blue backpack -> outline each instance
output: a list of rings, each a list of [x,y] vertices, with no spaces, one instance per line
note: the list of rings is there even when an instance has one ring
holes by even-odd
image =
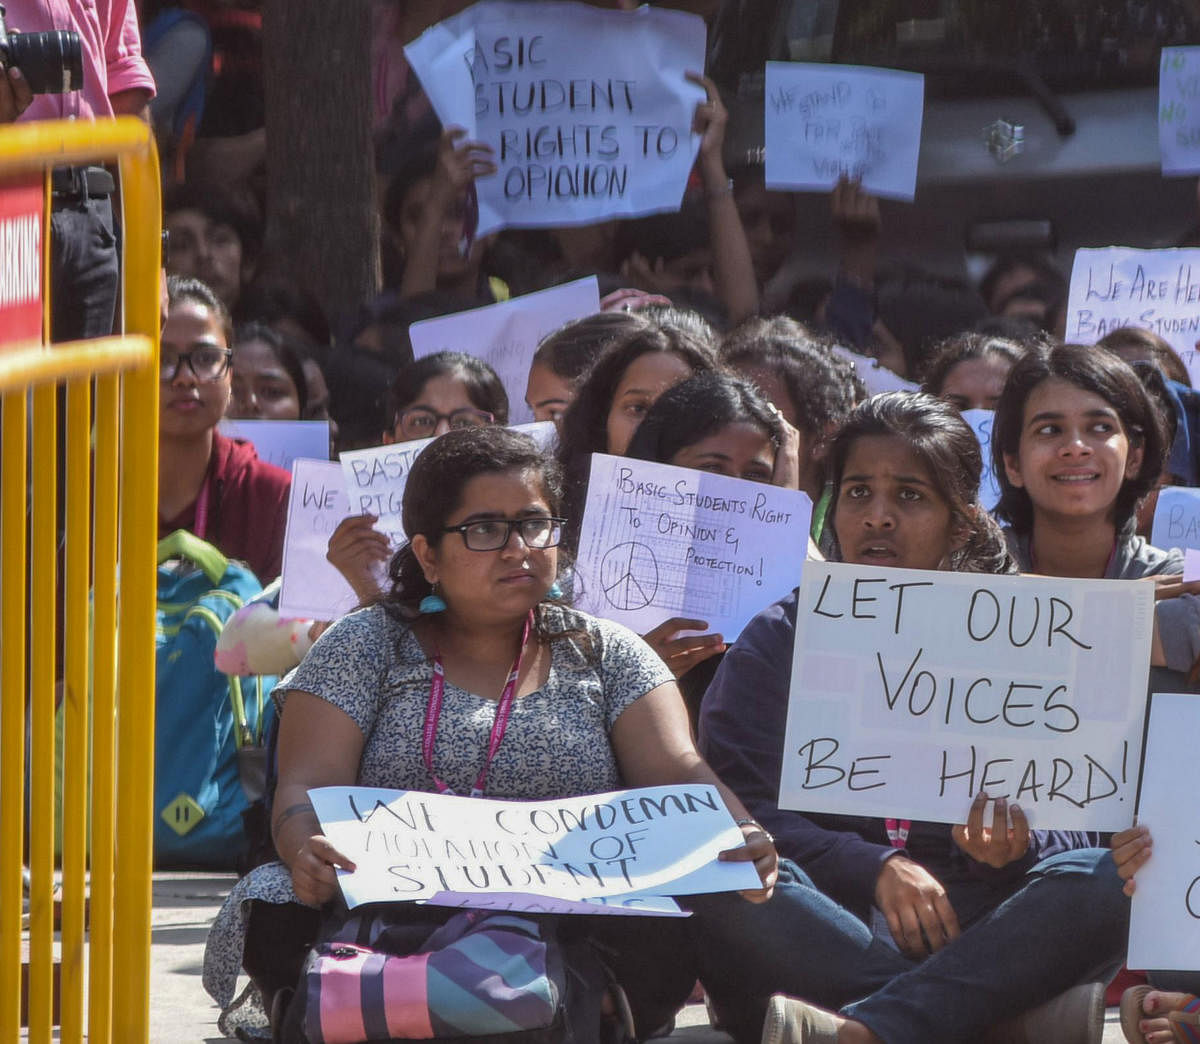
[[[215,645],[227,619],[262,587],[247,565],[226,559],[216,548],[182,529],[159,542],[156,629],[156,685],[154,858],[156,868],[174,867],[235,869],[247,846],[242,814],[258,796],[253,779],[264,763],[263,738],[271,728],[275,707],[267,697],[277,678],[264,676],[228,677],[214,666]]]

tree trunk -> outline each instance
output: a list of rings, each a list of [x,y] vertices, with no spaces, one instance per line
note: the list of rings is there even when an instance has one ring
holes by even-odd
[[[380,287],[379,218],[376,204],[371,119],[370,0],[265,0],[263,43],[267,145],[267,247],[289,276],[316,295],[332,322],[351,314]]]

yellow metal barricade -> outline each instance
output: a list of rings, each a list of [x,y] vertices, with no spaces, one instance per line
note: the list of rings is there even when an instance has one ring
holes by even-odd
[[[115,161],[119,165],[124,249],[121,336],[73,344],[0,350],[0,578],[0,1042],[19,1041],[23,991],[27,993],[29,1041],[50,1042],[58,1008],[62,1041],[137,1042],[148,1040],[153,794],[159,293],[161,206],[157,155],[149,127],[137,119],[0,125],[0,179],[65,165]],[[60,693],[63,704],[61,903],[55,924],[55,713]],[[59,550],[59,488],[65,490],[63,557]],[[23,870],[30,869],[27,930],[23,925]],[[64,601],[62,636],[55,633],[58,590]],[[65,442],[58,447],[60,403],[65,412]]]

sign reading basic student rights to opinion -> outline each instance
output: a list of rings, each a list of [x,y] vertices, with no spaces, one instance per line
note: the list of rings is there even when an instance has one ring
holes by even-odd
[[[731,643],[755,614],[791,590],[798,582],[807,551],[812,501],[800,491],[658,463],[593,453],[577,558],[575,601],[579,609],[619,622],[642,634],[675,615],[700,618]]]
[[[477,4],[429,29],[404,51],[443,125],[465,127],[469,138],[492,146],[498,174],[478,179],[479,236],[503,228],[571,225],[678,209],[700,141],[691,131],[696,105],[704,100],[703,89],[685,79],[685,73],[704,69],[706,32],[703,21],[696,15],[644,6],[634,11],[604,10],[578,3],[493,1]]]
[[[361,787],[328,787],[308,791],[324,831],[336,848],[356,864],[355,872],[339,871],[339,882],[349,907],[367,902],[451,898],[454,906],[467,894],[535,895],[568,902],[602,902],[641,896],[664,896],[759,888],[760,882],[751,862],[718,862],[718,852],[743,845],[743,836],[714,786],[699,784],[654,787],[541,801],[509,801]]]
[[[896,569],[808,561],[800,584],[792,681],[779,804],[802,811],[874,816],[897,815],[937,822],[963,822],[978,791],[1019,804],[1036,828],[1110,831],[1128,827],[1133,817],[1153,620],[1154,584],[1140,581],[1078,580]]]
[[[1070,283],[1066,329],[1066,341],[1091,345],[1115,329],[1128,326],[1142,328],[1160,335],[1179,353],[1194,381],[1200,380],[1200,359],[1196,348],[1200,340],[1200,249],[1143,250],[1116,246],[1096,249],[1081,249],[1076,252]]]

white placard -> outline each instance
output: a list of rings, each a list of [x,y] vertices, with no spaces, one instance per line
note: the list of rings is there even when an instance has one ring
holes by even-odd
[[[330,535],[350,512],[340,464],[334,461],[298,459],[293,464],[283,558],[279,613],[284,619],[336,620],[358,606],[358,597],[343,575],[326,557]]]
[[[1200,735],[1200,700],[1192,693],[1155,694],[1152,698],[1142,774],[1138,821],[1149,828],[1154,854],[1136,874],[1136,887],[1132,900],[1127,965],[1133,968],[1200,970],[1200,819],[1191,809],[1200,791],[1200,760],[1196,756],[1197,739]]]
[[[1200,549],[1200,488],[1168,486],[1160,489],[1153,520],[1150,542],[1153,546],[1163,549],[1177,548],[1181,549],[1194,548]]]
[[[1200,47],[1163,47],[1160,63],[1159,100],[1159,133],[1162,173],[1167,176],[1180,176],[1200,173]]]
[[[971,427],[980,443],[983,461],[983,467],[979,491],[979,499],[985,510],[991,512],[999,501],[1001,493],[999,482],[993,468],[991,445],[991,436],[994,419],[994,411],[985,409],[969,409],[962,412],[963,418]]]
[[[718,852],[743,845],[743,837],[715,787],[688,783],[542,801],[509,801],[361,787],[328,787],[308,791],[327,838],[357,866],[337,874],[349,907],[366,902],[431,899],[441,893],[522,893],[580,902],[594,902],[638,895],[674,895],[759,888],[760,882],[751,862],[718,862]]]
[[[402,508],[404,491],[412,464],[422,451],[436,439],[432,438],[344,452],[338,455],[351,514],[371,513],[378,517],[376,529],[403,539]],[[544,452],[548,453],[556,438],[556,427],[552,421],[513,425],[513,430],[530,435]]]
[[[671,897],[648,895],[626,896],[582,902],[516,893],[476,893],[442,892],[419,902],[433,905],[512,912],[585,914],[590,915],[660,916],[679,917],[690,916],[690,911],[684,911]]]
[[[963,822],[976,791],[1019,803],[1035,828],[1116,831],[1132,819],[1147,684],[1154,601],[1153,582],[999,576],[811,562],[806,563],[799,595],[797,628],[779,805],[803,811]]]
[[[302,458],[328,461],[330,449],[329,421],[305,421],[254,420],[222,418],[217,428],[224,437],[242,439],[252,443],[259,458],[290,472],[294,460]]]
[[[509,401],[509,420],[513,424],[531,422],[533,415],[525,400],[527,380],[533,356],[541,339],[568,322],[599,312],[598,280],[594,276],[480,308],[413,323],[409,331],[415,359],[447,350],[464,352],[484,360],[495,370],[506,390]]]
[[[879,68],[821,63],[767,62],[765,78],[765,180],[769,189],[828,191],[843,174],[860,179],[864,189],[874,195],[910,201],[914,198],[923,118],[924,79],[921,74]]]
[[[1195,382],[1200,382],[1200,364],[1195,347],[1200,340],[1200,249],[1143,250],[1115,247],[1076,250],[1070,285],[1066,331],[1067,342],[1091,344],[1116,329],[1127,326],[1141,327],[1160,335],[1178,352]]]
[[[1183,576],[1185,582],[1200,580],[1200,550],[1189,548],[1185,550],[1185,558]]]
[[[700,141],[691,131],[696,105],[704,100],[703,89],[685,79],[685,72],[704,70],[706,39],[705,23],[696,15],[644,6],[634,11],[604,10],[578,3],[494,1],[479,3],[427,30],[404,51],[443,125],[464,127],[470,138],[491,145],[499,173],[477,180],[480,236],[505,227],[565,226],[678,209]]]
[[[803,492],[669,465],[593,453],[576,566],[575,602],[579,608],[644,633],[673,616],[699,618],[731,643],[755,614],[791,590],[799,581],[806,556],[812,504]]]
[[[873,358],[855,353],[839,345],[835,345],[832,351],[854,365],[856,374],[863,383],[869,396],[891,391],[920,391],[920,386],[899,376]]]

